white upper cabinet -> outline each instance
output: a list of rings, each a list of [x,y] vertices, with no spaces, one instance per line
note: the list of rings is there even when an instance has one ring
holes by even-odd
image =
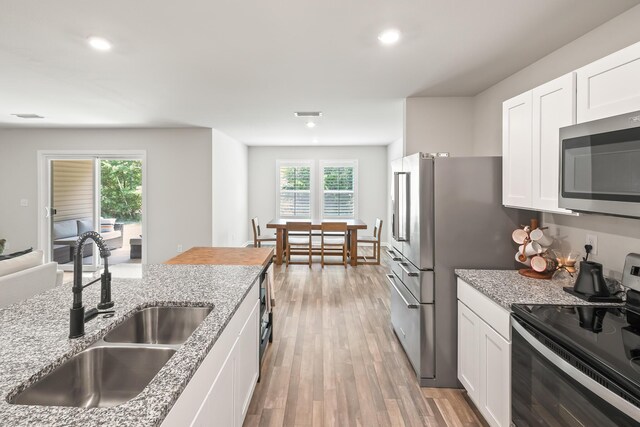
[[[576,99],[575,90],[575,73],[570,73],[536,88],[532,90],[532,198],[531,207],[545,211],[565,213],[571,213],[571,211],[558,207],[559,181],[560,172],[559,157],[560,151],[559,128],[575,124]]]
[[[509,206],[530,208],[532,197],[531,179],[532,125],[531,117],[532,111],[532,104],[531,91],[503,102],[503,204]]]
[[[567,210],[558,207],[559,179],[559,155],[560,149],[559,128],[575,124],[575,75],[571,73],[503,102],[503,204],[507,206],[560,213],[572,213]]]
[[[640,42],[628,47],[603,58],[577,70],[577,122],[580,123],[640,110],[640,58]]]

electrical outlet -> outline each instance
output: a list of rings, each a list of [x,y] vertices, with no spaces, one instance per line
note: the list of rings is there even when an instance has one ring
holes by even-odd
[[[23,207],[28,207],[29,205],[29,200],[24,198],[22,199],[20,199],[20,206]]]
[[[183,248],[182,244],[178,244],[177,247],[177,251],[178,253],[182,253],[183,252]]]
[[[597,244],[598,242],[597,235],[591,234],[587,234],[586,237],[585,241],[585,245],[588,244],[592,246],[591,254],[596,256],[598,252],[597,248],[598,248]]]

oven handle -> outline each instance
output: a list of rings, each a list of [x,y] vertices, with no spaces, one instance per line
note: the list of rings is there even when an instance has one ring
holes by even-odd
[[[389,282],[400,296],[403,301],[409,309],[415,309],[419,308],[419,304],[415,304],[409,303],[403,294],[400,290],[396,285],[394,276],[391,274],[387,274],[386,277]]]
[[[640,419],[640,409],[592,379],[567,362],[548,348],[527,331],[517,320],[512,318],[512,327],[517,332],[536,350],[541,354],[551,363],[571,377],[583,386],[631,418],[636,420]]]

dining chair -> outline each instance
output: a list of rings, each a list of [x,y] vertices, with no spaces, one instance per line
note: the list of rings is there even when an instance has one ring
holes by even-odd
[[[286,222],[286,257],[287,267],[291,264],[308,264],[310,269],[312,266],[312,227],[310,222]],[[308,255],[308,262],[295,262],[291,261],[291,255]]]
[[[373,244],[373,260],[368,259],[366,256],[358,256],[358,263],[366,265],[380,265],[381,237],[383,221],[380,218],[376,218],[375,225],[373,231],[373,236],[358,236],[357,240],[357,244],[360,245],[361,243],[366,244]]]
[[[347,226],[346,222],[321,222],[321,264],[323,269],[325,265],[338,265],[342,264],[346,269],[347,265]],[[334,262],[325,262],[325,255],[342,255],[342,262],[338,263]]]
[[[261,235],[261,230],[258,217],[255,217],[251,219],[254,241],[254,247],[261,247],[262,243],[267,242],[276,242],[276,235]]]

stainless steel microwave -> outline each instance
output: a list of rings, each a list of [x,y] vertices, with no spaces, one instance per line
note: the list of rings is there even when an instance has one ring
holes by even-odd
[[[589,212],[628,217],[640,218],[640,111],[571,126],[560,129],[560,175],[559,206],[579,212]]]

